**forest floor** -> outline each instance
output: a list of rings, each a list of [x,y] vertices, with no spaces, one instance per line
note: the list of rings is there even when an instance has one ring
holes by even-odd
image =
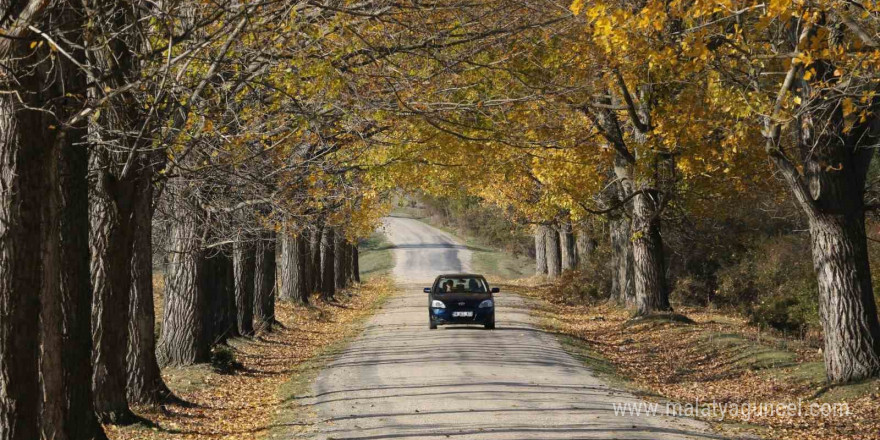
[[[680,308],[676,311],[692,319],[692,323],[661,317],[634,321],[628,311],[606,304],[587,306],[567,305],[555,294],[553,285],[534,286],[535,279],[518,283],[509,289],[535,300],[535,312],[545,329],[557,334],[563,346],[613,383],[663,405],[678,403],[680,409],[694,408],[694,416],[714,423],[720,431],[737,435],[755,435],[772,439],[825,439],[880,440],[880,379],[835,388],[826,386],[821,353],[816,348],[798,341],[763,332],[742,319],[703,309]]]
[[[281,326],[272,331],[254,337],[233,340],[219,351],[215,350],[215,359],[227,361],[184,368],[163,369],[163,376],[173,392],[192,406],[164,405],[159,408],[136,408],[136,412],[150,422],[126,427],[107,427],[110,438],[114,440],[162,440],[229,439],[244,440],[272,438],[282,424],[287,432],[296,424],[286,421],[290,414],[300,410],[297,403],[289,398],[291,390],[311,380],[328,360],[349,340],[360,333],[363,323],[380,307],[393,291],[393,285],[388,278],[374,277],[365,283],[340,293],[333,303],[316,302],[309,306],[297,306],[284,302],[276,303],[276,314]]]

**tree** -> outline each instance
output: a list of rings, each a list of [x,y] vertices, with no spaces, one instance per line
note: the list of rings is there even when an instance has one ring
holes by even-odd
[[[254,302],[255,276],[256,268],[255,261],[256,257],[255,253],[256,249],[251,242],[236,241],[234,251],[234,295],[236,315],[236,324],[239,335],[248,337],[254,334]]]
[[[275,312],[274,308],[276,285],[276,244],[274,231],[266,230],[261,235],[256,244],[255,274],[254,323],[257,332],[271,331],[275,322]]]

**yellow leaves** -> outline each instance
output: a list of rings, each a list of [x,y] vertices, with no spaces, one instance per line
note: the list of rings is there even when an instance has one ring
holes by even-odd
[[[580,13],[583,7],[583,0],[574,0],[570,6],[570,10],[575,16],[580,15]]]

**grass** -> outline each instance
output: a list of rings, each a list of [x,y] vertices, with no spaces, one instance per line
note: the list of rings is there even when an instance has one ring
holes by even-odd
[[[394,246],[386,238],[382,232],[376,231],[359,245],[359,265],[361,277],[365,281],[377,277],[387,275],[393,269],[394,263],[393,255],[391,250]]]

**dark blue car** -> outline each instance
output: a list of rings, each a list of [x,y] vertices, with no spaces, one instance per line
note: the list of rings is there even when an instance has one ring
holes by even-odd
[[[461,324],[473,324],[482,325],[487,329],[495,329],[495,311],[493,294],[499,292],[499,288],[490,288],[488,283],[483,276],[474,274],[445,274],[437,277],[432,287],[427,287],[423,290],[429,294],[428,300],[429,308],[429,329],[436,329],[438,325]]]

